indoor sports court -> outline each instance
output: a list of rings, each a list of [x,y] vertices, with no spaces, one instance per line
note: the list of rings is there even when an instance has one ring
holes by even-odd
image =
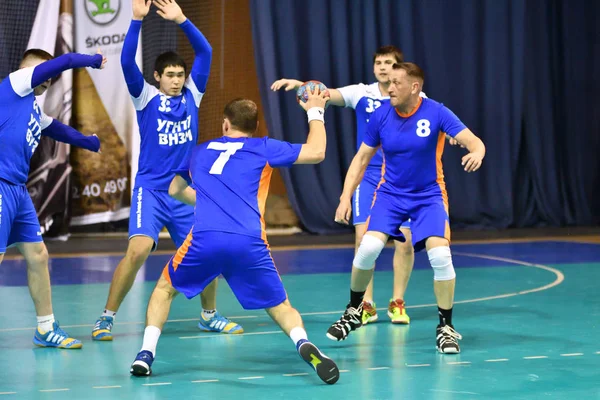
[[[0,399],[46,400],[145,399],[288,400],[539,400],[600,400],[600,206],[600,47],[600,0],[0,0]],[[162,329],[166,291],[199,290],[210,269],[197,266],[220,268],[215,306],[208,287],[191,301],[178,294]],[[403,278],[412,265],[413,246],[392,244],[400,233],[421,239],[405,294]],[[280,317],[278,326],[264,310],[245,311],[230,289],[236,287],[246,305],[260,303]],[[152,311],[147,324],[148,304],[158,281],[164,284]],[[373,303],[366,285],[375,264]],[[304,326],[285,301],[281,281]],[[372,316],[374,306],[379,319],[352,330]],[[219,333],[238,326],[243,326],[244,334]],[[235,279],[229,286],[223,276],[232,271]],[[47,269],[50,275],[52,299],[48,299]]]
[[[95,245],[81,248],[87,253],[55,254],[50,264],[56,315],[63,316],[61,322],[76,337],[84,339],[83,350],[66,351],[33,347],[31,317],[34,311],[27,291],[25,266],[22,260],[7,256],[0,271],[2,303],[10,299],[11,309],[2,315],[0,368],[3,372],[0,394],[9,398],[113,399],[118,398],[204,398],[319,399],[338,397],[353,399],[530,399],[539,398],[572,399],[600,398],[599,380],[600,350],[594,333],[600,305],[595,283],[600,277],[600,242],[597,235],[587,235],[525,239],[496,239],[489,241],[460,241],[453,246],[457,277],[455,327],[463,335],[461,355],[438,355],[432,342],[437,318],[432,289],[432,274],[424,253],[418,253],[406,297],[411,320],[408,326],[392,325],[381,308],[379,321],[356,330],[345,342],[333,342],[324,336],[328,326],[339,317],[347,300],[352,248],[344,243],[352,237],[336,237],[337,244],[319,245],[314,238],[302,239],[308,244],[290,245],[303,240],[274,237],[273,255],[293,305],[301,312],[310,339],[337,362],[342,374],[336,386],[324,385],[300,359],[287,338],[264,312],[244,312],[222,279],[217,300],[220,311],[245,327],[242,336],[200,332],[196,327],[199,301],[177,297],[158,347],[151,378],[131,378],[128,368],[140,345],[148,296],[170,255],[166,250],[149,258],[119,313],[114,342],[92,342],[90,333],[97,310],[106,295],[112,271],[119,258],[114,239],[94,239]],[[392,249],[385,248],[375,276],[375,301],[386,306],[390,289]],[[59,251],[67,246],[50,243]]]

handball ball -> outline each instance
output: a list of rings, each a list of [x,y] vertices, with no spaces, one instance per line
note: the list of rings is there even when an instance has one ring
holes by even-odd
[[[306,82],[298,88],[296,93],[298,102],[303,101],[301,102],[306,102],[308,98],[307,88],[312,92],[317,85],[321,93],[326,92],[328,96],[329,94],[327,87],[321,82],[315,80],[311,80]],[[326,103],[326,109],[329,104],[329,102]]]

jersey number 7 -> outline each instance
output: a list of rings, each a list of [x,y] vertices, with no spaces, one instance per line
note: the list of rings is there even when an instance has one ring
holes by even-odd
[[[244,143],[238,142],[210,142],[207,147],[207,149],[216,150],[222,152],[213,164],[209,172],[211,174],[218,175],[222,174],[225,164],[229,161],[230,157],[243,147]]]

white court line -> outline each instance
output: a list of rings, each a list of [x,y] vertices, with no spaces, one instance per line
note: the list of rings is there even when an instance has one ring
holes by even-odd
[[[431,366],[431,364],[406,364],[406,367],[427,367]]]
[[[510,360],[505,358],[504,358],[502,359],[490,359],[484,361],[486,362],[505,362]]]
[[[260,379],[264,379],[264,376],[253,376],[249,377],[241,377],[237,379],[239,380],[251,380]]]
[[[211,379],[207,380],[196,380],[190,382],[192,383],[204,383],[219,382],[219,380],[217,379]]]
[[[600,351],[596,351],[598,352],[595,352],[595,354],[600,354]]]
[[[119,385],[115,385],[113,386],[94,386],[91,388],[96,389],[108,389],[117,388],[121,388],[121,386]]]
[[[0,395],[8,395],[17,394],[17,392],[0,392]]]
[[[142,386],[159,386],[170,385],[173,383],[169,382],[161,382],[157,383],[150,383],[142,384]]]
[[[391,368],[389,367],[370,367],[372,368],[367,368],[367,370],[375,371],[376,370],[388,370]]]
[[[456,255],[500,261],[530,267],[541,269],[554,273],[557,277],[554,281],[546,285],[527,290],[491,296],[482,297],[465,300],[455,301],[454,304],[465,304],[506,298],[528,294],[547,290],[561,284],[564,280],[564,275],[560,270],[540,264],[536,264],[508,258],[484,255],[472,253],[452,252]],[[302,316],[341,314],[345,310],[339,310],[335,311],[329,311],[301,313]],[[266,313],[260,316],[255,315],[233,316],[229,317],[231,320],[267,317]],[[0,329],[0,332],[21,331],[27,331],[34,330],[35,326],[25,328],[6,328]],[[436,302],[431,304],[407,305],[407,309],[431,307],[437,306]],[[191,319],[184,319],[168,320],[167,323],[197,321],[198,317]],[[68,325],[60,326],[64,328],[94,327],[90,324],[83,324],[81,325]],[[119,325],[142,325],[146,322],[118,322]],[[204,337],[224,336],[220,334],[218,335],[206,335],[190,337],[182,337],[188,339]],[[387,308],[379,308],[376,310],[387,310]],[[248,335],[243,333],[241,336]],[[258,333],[262,335],[267,333]]]
[[[62,388],[58,389],[49,389],[39,390],[39,392],[57,392],[68,391],[71,389],[67,388]]]
[[[430,389],[430,391],[437,392],[447,393],[460,394],[466,394],[479,395],[479,393],[464,391],[456,391],[446,390],[434,389]]]
[[[238,334],[227,335],[223,335],[222,333],[207,335],[206,334],[191,336],[187,336],[179,337],[179,339],[199,339],[217,337],[239,337],[253,335],[275,334],[279,334],[284,332],[280,330],[275,331],[255,332],[248,333]]]
[[[350,372],[350,370],[339,370],[340,373],[345,373]]]
[[[569,353],[565,354],[560,354],[560,356],[565,357],[584,356],[583,355],[585,354],[583,353]]]
[[[468,361],[458,361],[456,362],[448,362],[445,364],[452,365],[467,365],[472,363]]]
[[[523,357],[523,359],[546,359],[549,357],[547,356],[525,356],[527,357]]]
[[[301,376],[305,376],[309,374],[307,373],[294,373],[290,374],[284,374],[282,375],[288,377]]]

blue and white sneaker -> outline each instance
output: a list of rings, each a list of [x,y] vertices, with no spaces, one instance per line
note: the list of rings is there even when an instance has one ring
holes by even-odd
[[[112,341],[113,339],[112,332],[111,332],[114,322],[114,318],[110,316],[101,316],[96,322],[94,328],[92,332],[92,339],[98,341]]]
[[[298,352],[302,359],[314,369],[321,380],[328,384],[334,384],[338,381],[340,374],[339,370],[335,362],[326,356],[313,344],[305,339],[301,339],[296,346]]]
[[[154,357],[150,351],[144,350],[138,353],[135,359],[130,368],[130,373],[135,376],[149,376],[152,372],[151,367],[154,360]]]
[[[53,324],[53,329],[50,331],[42,332],[39,327],[37,328],[32,342],[37,346],[44,347],[52,347],[64,349],[82,349],[82,342],[69,336],[65,331],[60,328],[58,323],[56,320]]]
[[[242,334],[244,331],[242,327],[238,324],[221,315],[216,311],[211,319],[205,319],[202,313],[198,324],[198,328],[204,331],[216,332],[230,334]]]

